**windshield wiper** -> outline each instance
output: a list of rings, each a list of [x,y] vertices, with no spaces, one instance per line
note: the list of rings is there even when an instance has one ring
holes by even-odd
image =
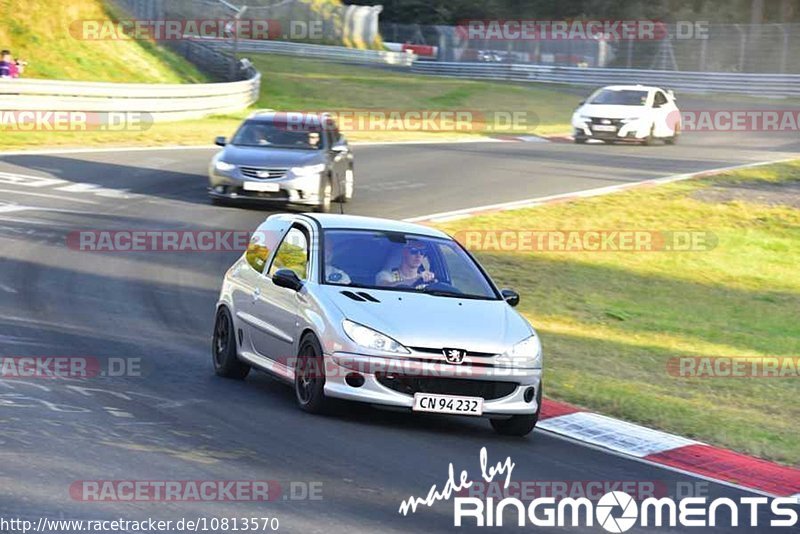
[[[469,299],[485,300],[487,298],[477,295],[465,294],[461,292],[457,291],[448,290],[444,289],[432,288],[426,286],[417,290],[434,296],[451,297]]]

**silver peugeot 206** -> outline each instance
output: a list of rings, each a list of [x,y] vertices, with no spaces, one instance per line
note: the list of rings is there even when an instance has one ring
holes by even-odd
[[[488,417],[497,433],[523,436],[534,430],[541,407],[542,348],[535,330],[515,309],[520,296],[510,289],[499,290],[475,259],[457,242],[441,231],[420,225],[375,218],[326,214],[278,214],[268,217],[254,233],[245,254],[226,272],[217,306],[212,347],[213,365],[218,376],[243,379],[253,367],[272,374],[293,385],[300,409],[318,413],[329,407],[334,398],[405,410]]]

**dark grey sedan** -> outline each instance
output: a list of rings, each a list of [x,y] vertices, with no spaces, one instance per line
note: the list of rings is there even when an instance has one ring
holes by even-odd
[[[222,137],[216,138],[216,144],[224,148],[212,158],[209,168],[209,194],[213,203],[234,202],[280,203],[311,207],[322,212],[329,212],[332,201],[348,201],[353,197],[354,183],[354,159],[351,149],[330,116],[314,113],[262,111],[248,117],[229,141]]]

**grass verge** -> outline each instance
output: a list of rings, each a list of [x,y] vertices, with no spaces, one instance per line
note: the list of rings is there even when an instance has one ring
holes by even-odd
[[[545,390],[549,397],[582,405],[599,412],[795,466],[800,465],[800,440],[798,436],[800,378],[683,378],[667,372],[671,357],[800,357],[800,196],[800,160],[789,163],[731,172],[712,178],[641,189],[596,198],[477,217],[438,225],[457,237],[467,230],[639,230],[712,232],[719,241],[711,250],[643,252],[571,252],[475,251],[499,284],[519,290],[523,297],[519,308],[540,331],[546,353]]]
[[[523,85],[422,76],[377,68],[348,65],[273,55],[250,56],[263,76],[260,95],[255,107],[285,110],[384,110],[473,111],[475,117],[494,117],[496,112],[518,112],[525,120],[518,121],[516,128],[499,127],[487,132],[481,123],[474,132],[382,131],[358,129],[343,132],[353,141],[370,141],[449,140],[480,137],[489,134],[546,134],[567,131],[571,112],[563,94],[558,88],[539,88]],[[0,131],[0,148],[17,149],[36,146],[83,147],[89,146],[180,145],[210,144],[216,135],[230,135],[249,111],[235,114],[180,122],[155,124],[145,131],[87,132],[22,132]],[[567,96],[570,103],[577,98]]]

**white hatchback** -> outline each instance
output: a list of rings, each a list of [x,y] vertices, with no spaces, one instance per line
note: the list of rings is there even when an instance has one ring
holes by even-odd
[[[581,144],[591,139],[597,139],[605,142],[630,141],[651,144],[657,139],[663,139],[668,145],[677,142],[681,127],[680,114],[674,94],[670,91],[650,86],[634,85],[620,86],[607,86],[597,90],[586,100],[581,102],[572,117],[573,136],[575,143]]]

